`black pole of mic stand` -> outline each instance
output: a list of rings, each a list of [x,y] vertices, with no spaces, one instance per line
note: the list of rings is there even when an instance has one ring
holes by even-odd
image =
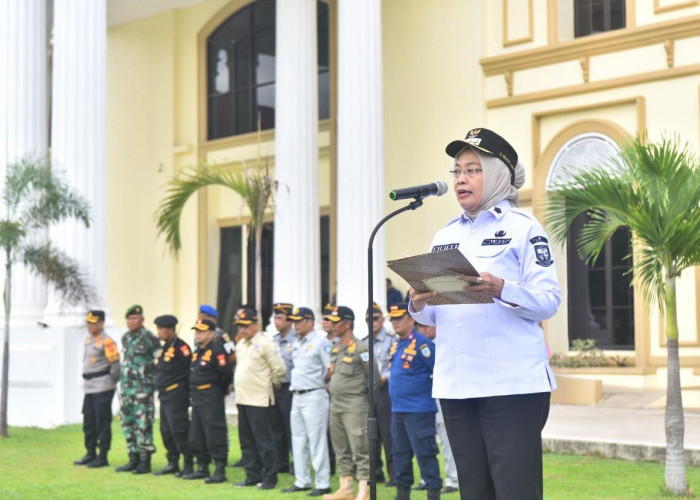
[[[368,321],[369,377],[369,415],[367,423],[368,436],[370,445],[370,479],[369,483],[371,500],[376,500],[376,458],[378,442],[378,437],[377,420],[374,399],[374,343],[373,320],[373,242],[376,234],[384,223],[395,216],[405,211],[418,209],[423,203],[423,197],[417,197],[408,205],[403,207],[393,212],[386,216],[376,225],[369,238],[368,251],[368,306],[367,311]]]

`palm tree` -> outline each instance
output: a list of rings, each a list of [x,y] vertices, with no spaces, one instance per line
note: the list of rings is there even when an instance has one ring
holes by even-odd
[[[676,306],[676,280],[684,269],[700,264],[700,175],[698,161],[687,144],[681,147],[677,138],[662,138],[658,143],[647,143],[645,137],[637,137],[622,148],[620,160],[611,160],[607,167],[615,167],[616,174],[601,165],[574,175],[548,195],[546,222],[555,241],[565,243],[570,225],[579,214],[588,213],[588,221],[584,226],[576,243],[580,257],[590,264],[598,258],[606,240],[620,227],[629,227],[637,244],[632,266],[633,284],[640,291],[648,304],[657,304],[665,318],[667,346],[667,396],[665,417],[666,443],[665,483],[668,490],[677,495],[687,494],[684,453],[684,418],[681,394],[678,343],[679,333]]]
[[[255,241],[256,295],[255,300],[257,310],[262,311],[262,229],[264,213],[273,205],[273,195],[277,185],[270,175],[267,164],[261,165],[259,153],[257,165],[250,167],[239,164],[230,167],[202,164],[197,167],[184,168],[167,186],[167,194],[155,213],[156,225],[159,234],[164,236],[166,243],[173,254],[177,255],[181,248],[180,225],[180,218],[186,202],[198,189],[216,185],[229,188],[240,196],[251,214],[251,220],[248,225],[250,234],[254,235]]]
[[[52,171],[47,158],[27,157],[7,166],[2,194],[4,212],[0,221],[0,247],[4,252],[5,277],[4,296],[4,339],[2,385],[2,393],[0,399],[0,437],[8,437],[7,411],[8,407],[9,360],[12,277],[12,266],[20,260],[30,271],[46,280],[60,296],[65,304],[86,304],[95,298],[95,294],[87,279],[81,271],[78,263],[56,248],[49,242],[36,241],[33,235],[49,226],[71,218],[77,219],[89,227],[90,219],[88,202],[63,181],[57,173]]]

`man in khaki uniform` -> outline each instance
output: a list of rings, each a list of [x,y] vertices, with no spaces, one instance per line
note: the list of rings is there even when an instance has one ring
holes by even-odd
[[[369,370],[374,369],[374,391],[378,389],[381,379],[376,363],[370,368],[368,346],[353,336],[354,314],[350,307],[338,306],[332,314],[328,317],[333,324],[333,332],[338,341],[331,350],[330,381],[329,389],[331,394],[330,419],[331,438],[336,455],[338,472],[340,477],[340,487],[335,493],[323,496],[323,500],[369,500],[369,442],[367,434],[367,421],[369,409]],[[354,491],[353,472],[355,467],[359,484],[357,496],[353,496]]]
[[[256,311],[248,307],[238,311],[235,322],[239,327],[240,340],[237,345],[237,365],[234,379],[239,423],[239,437],[246,477],[243,482],[235,483],[238,487],[258,485],[259,489],[274,489],[277,483],[277,456],[272,424],[272,406],[275,402],[273,385],[277,387],[286,374],[286,366],[275,344],[261,334]]]

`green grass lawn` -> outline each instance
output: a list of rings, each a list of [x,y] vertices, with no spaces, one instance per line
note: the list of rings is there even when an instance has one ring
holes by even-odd
[[[73,466],[72,461],[84,455],[81,427],[77,425],[66,426],[51,430],[28,428],[10,428],[10,439],[0,439],[0,500],[29,499],[189,499],[193,498],[222,499],[238,498],[243,499],[309,498],[304,493],[282,495],[279,490],[261,491],[254,488],[234,488],[231,482],[243,480],[245,474],[241,468],[227,467],[228,484],[206,485],[201,481],[186,481],[169,476],[159,477],[148,475],[135,476],[129,473],[115,473],[113,468],[126,462],[127,457],[124,440],[116,418],[113,425],[113,446],[109,456],[110,468],[95,469]],[[544,459],[545,499],[591,499],[656,499],[671,498],[663,492],[664,469],[662,464],[631,462],[600,458],[547,454]],[[162,468],[167,463],[159,434],[156,430],[156,444],[158,450],[153,459],[154,469]],[[700,468],[692,467],[687,469],[689,484],[696,490],[700,489]],[[229,460],[233,462],[240,458],[236,428],[230,428],[232,447]],[[394,499],[395,489],[381,485],[377,485],[378,499],[389,500]],[[293,485],[293,476],[280,473],[278,489]],[[420,499],[425,498],[425,492],[413,492],[413,498]],[[458,494],[444,495],[447,500],[458,500]],[[337,477],[332,477],[332,488],[337,488]]]

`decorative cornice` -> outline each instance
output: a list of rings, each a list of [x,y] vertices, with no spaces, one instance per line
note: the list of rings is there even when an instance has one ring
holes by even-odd
[[[533,49],[512,52],[504,55],[484,58],[480,60],[485,76],[491,76],[503,74],[507,71],[515,71],[538,67],[573,60],[578,60],[582,57],[607,53],[645,46],[656,43],[663,43],[670,39],[676,40],[700,35],[700,15],[699,15],[638,27],[617,30],[567,41],[551,46],[545,46]]]

